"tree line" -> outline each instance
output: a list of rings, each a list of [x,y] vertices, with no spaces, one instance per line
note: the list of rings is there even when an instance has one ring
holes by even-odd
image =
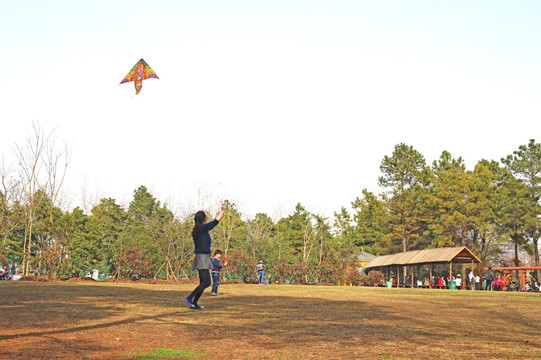
[[[467,246],[486,264],[520,265],[519,252],[528,253],[535,266],[539,266],[539,238],[541,234],[541,144],[531,140],[508,156],[497,161],[481,160],[471,169],[467,169],[463,158],[455,158],[446,150],[431,164],[427,164],[424,156],[409,145],[397,143],[392,153],[381,160],[378,182],[383,192],[376,194],[364,189],[347,210],[345,206],[330,219],[310,211],[300,204],[287,216],[277,219],[260,212],[251,218],[245,216],[231,199],[222,222],[213,232],[213,248],[222,250],[233,265],[230,271],[246,279],[253,270],[256,259],[263,259],[274,272],[274,278],[293,278],[307,282],[357,277],[343,265],[362,251],[380,255],[412,250],[448,246]],[[79,277],[95,268],[106,269],[114,278],[133,277],[156,277],[170,279],[191,277],[190,264],[193,254],[193,242],[190,234],[193,224],[193,213],[177,215],[154,197],[144,185],[136,189],[129,204],[123,207],[113,198],[102,198],[86,213],[79,207],[63,211],[60,206],[62,180],[69,163],[69,150],[64,147],[59,151],[53,138],[34,126],[34,132],[24,146],[17,147],[18,164],[14,172],[1,167],[0,212],[0,263],[19,261],[22,274],[56,277]],[[204,209],[212,218],[215,209]]]

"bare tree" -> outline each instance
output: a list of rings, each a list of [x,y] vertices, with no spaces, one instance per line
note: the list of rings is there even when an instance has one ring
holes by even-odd
[[[23,260],[22,258],[23,275],[28,275],[32,244],[32,231],[35,220],[36,212],[40,204],[48,197],[50,198],[50,214],[52,222],[52,209],[57,201],[60,190],[66,171],[69,158],[69,153],[67,147],[59,153],[56,149],[55,140],[53,131],[48,134],[38,124],[32,123],[32,130],[23,146],[16,145],[16,154],[20,169],[21,177],[22,192],[25,205],[25,233],[23,243]]]
[[[314,230],[311,222],[309,221],[304,224],[302,239],[303,237],[303,263],[307,264],[311,254],[316,238],[317,234]]]
[[[191,224],[186,221],[182,222],[175,218],[168,219],[162,223],[155,217],[149,220],[149,229],[160,253],[164,260],[164,262],[156,272],[154,277],[155,279],[162,268],[165,268],[166,280],[178,280],[177,275],[187,278],[188,276],[182,269],[182,264],[186,262],[193,253],[192,241],[190,236]],[[180,274],[181,270],[184,274]]]
[[[325,235],[328,231],[329,227],[328,225],[327,218],[324,218],[322,215],[312,214],[316,222],[316,224],[315,228],[317,232],[317,236],[319,239],[319,265],[321,265],[323,260],[324,243],[325,239]]]
[[[227,256],[232,244],[232,241],[235,236],[239,237],[238,236],[241,231],[244,224],[241,218],[241,214],[237,211],[236,205],[226,200],[227,205],[227,209],[222,219],[221,224],[217,233],[216,234],[216,242],[223,252]]]

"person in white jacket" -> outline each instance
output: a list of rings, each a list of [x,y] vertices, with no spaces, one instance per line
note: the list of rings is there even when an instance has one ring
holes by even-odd
[[[472,290],[476,289],[475,288],[475,276],[472,269],[469,274],[468,276],[469,282],[471,289]]]
[[[462,275],[458,274],[456,279],[455,280],[456,286],[461,288],[462,286],[462,281],[461,276]]]

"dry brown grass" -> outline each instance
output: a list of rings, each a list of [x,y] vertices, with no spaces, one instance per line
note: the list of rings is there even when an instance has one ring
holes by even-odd
[[[120,284],[77,282],[49,283],[21,282],[1,282],[0,287],[0,358],[5,359],[105,359],[132,358],[158,359],[160,348],[182,351],[177,353],[208,359],[456,359],[474,358],[531,359],[541,358],[541,294],[345,287],[274,285],[220,285],[221,297],[210,297],[208,290],[199,303],[207,308],[203,311],[190,310],[182,301],[195,285]]]

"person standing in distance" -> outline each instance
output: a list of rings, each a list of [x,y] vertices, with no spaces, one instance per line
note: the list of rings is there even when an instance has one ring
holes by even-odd
[[[485,290],[488,291],[492,291],[493,286],[493,282],[495,278],[491,267],[489,266],[487,271],[485,272],[483,276],[485,281],[486,281]]]
[[[258,264],[256,264],[255,268],[258,273],[258,282],[259,284],[263,284],[264,282],[264,273],[266,268],[262,260],[259,260]]]
[[[225,203],[222,203],[220,212],[215,219],[207,223],[206,222],[206,215],[204,211],[198,211],[194,216],[194,226],[192,232],[192,237],[194,241],[194,248],[195,257],[192,264],[192,270],[198,270],[200,282],[198,286],[185,299],[186,304],[192,309],[198,310],[202,310],[205,308],[198,305],[198,302],[205,289],[211,285],[211,279],[210,270],[212,269],[211,250],[211,237],[209,233],[219,222],[225,213],[226,207]]]

